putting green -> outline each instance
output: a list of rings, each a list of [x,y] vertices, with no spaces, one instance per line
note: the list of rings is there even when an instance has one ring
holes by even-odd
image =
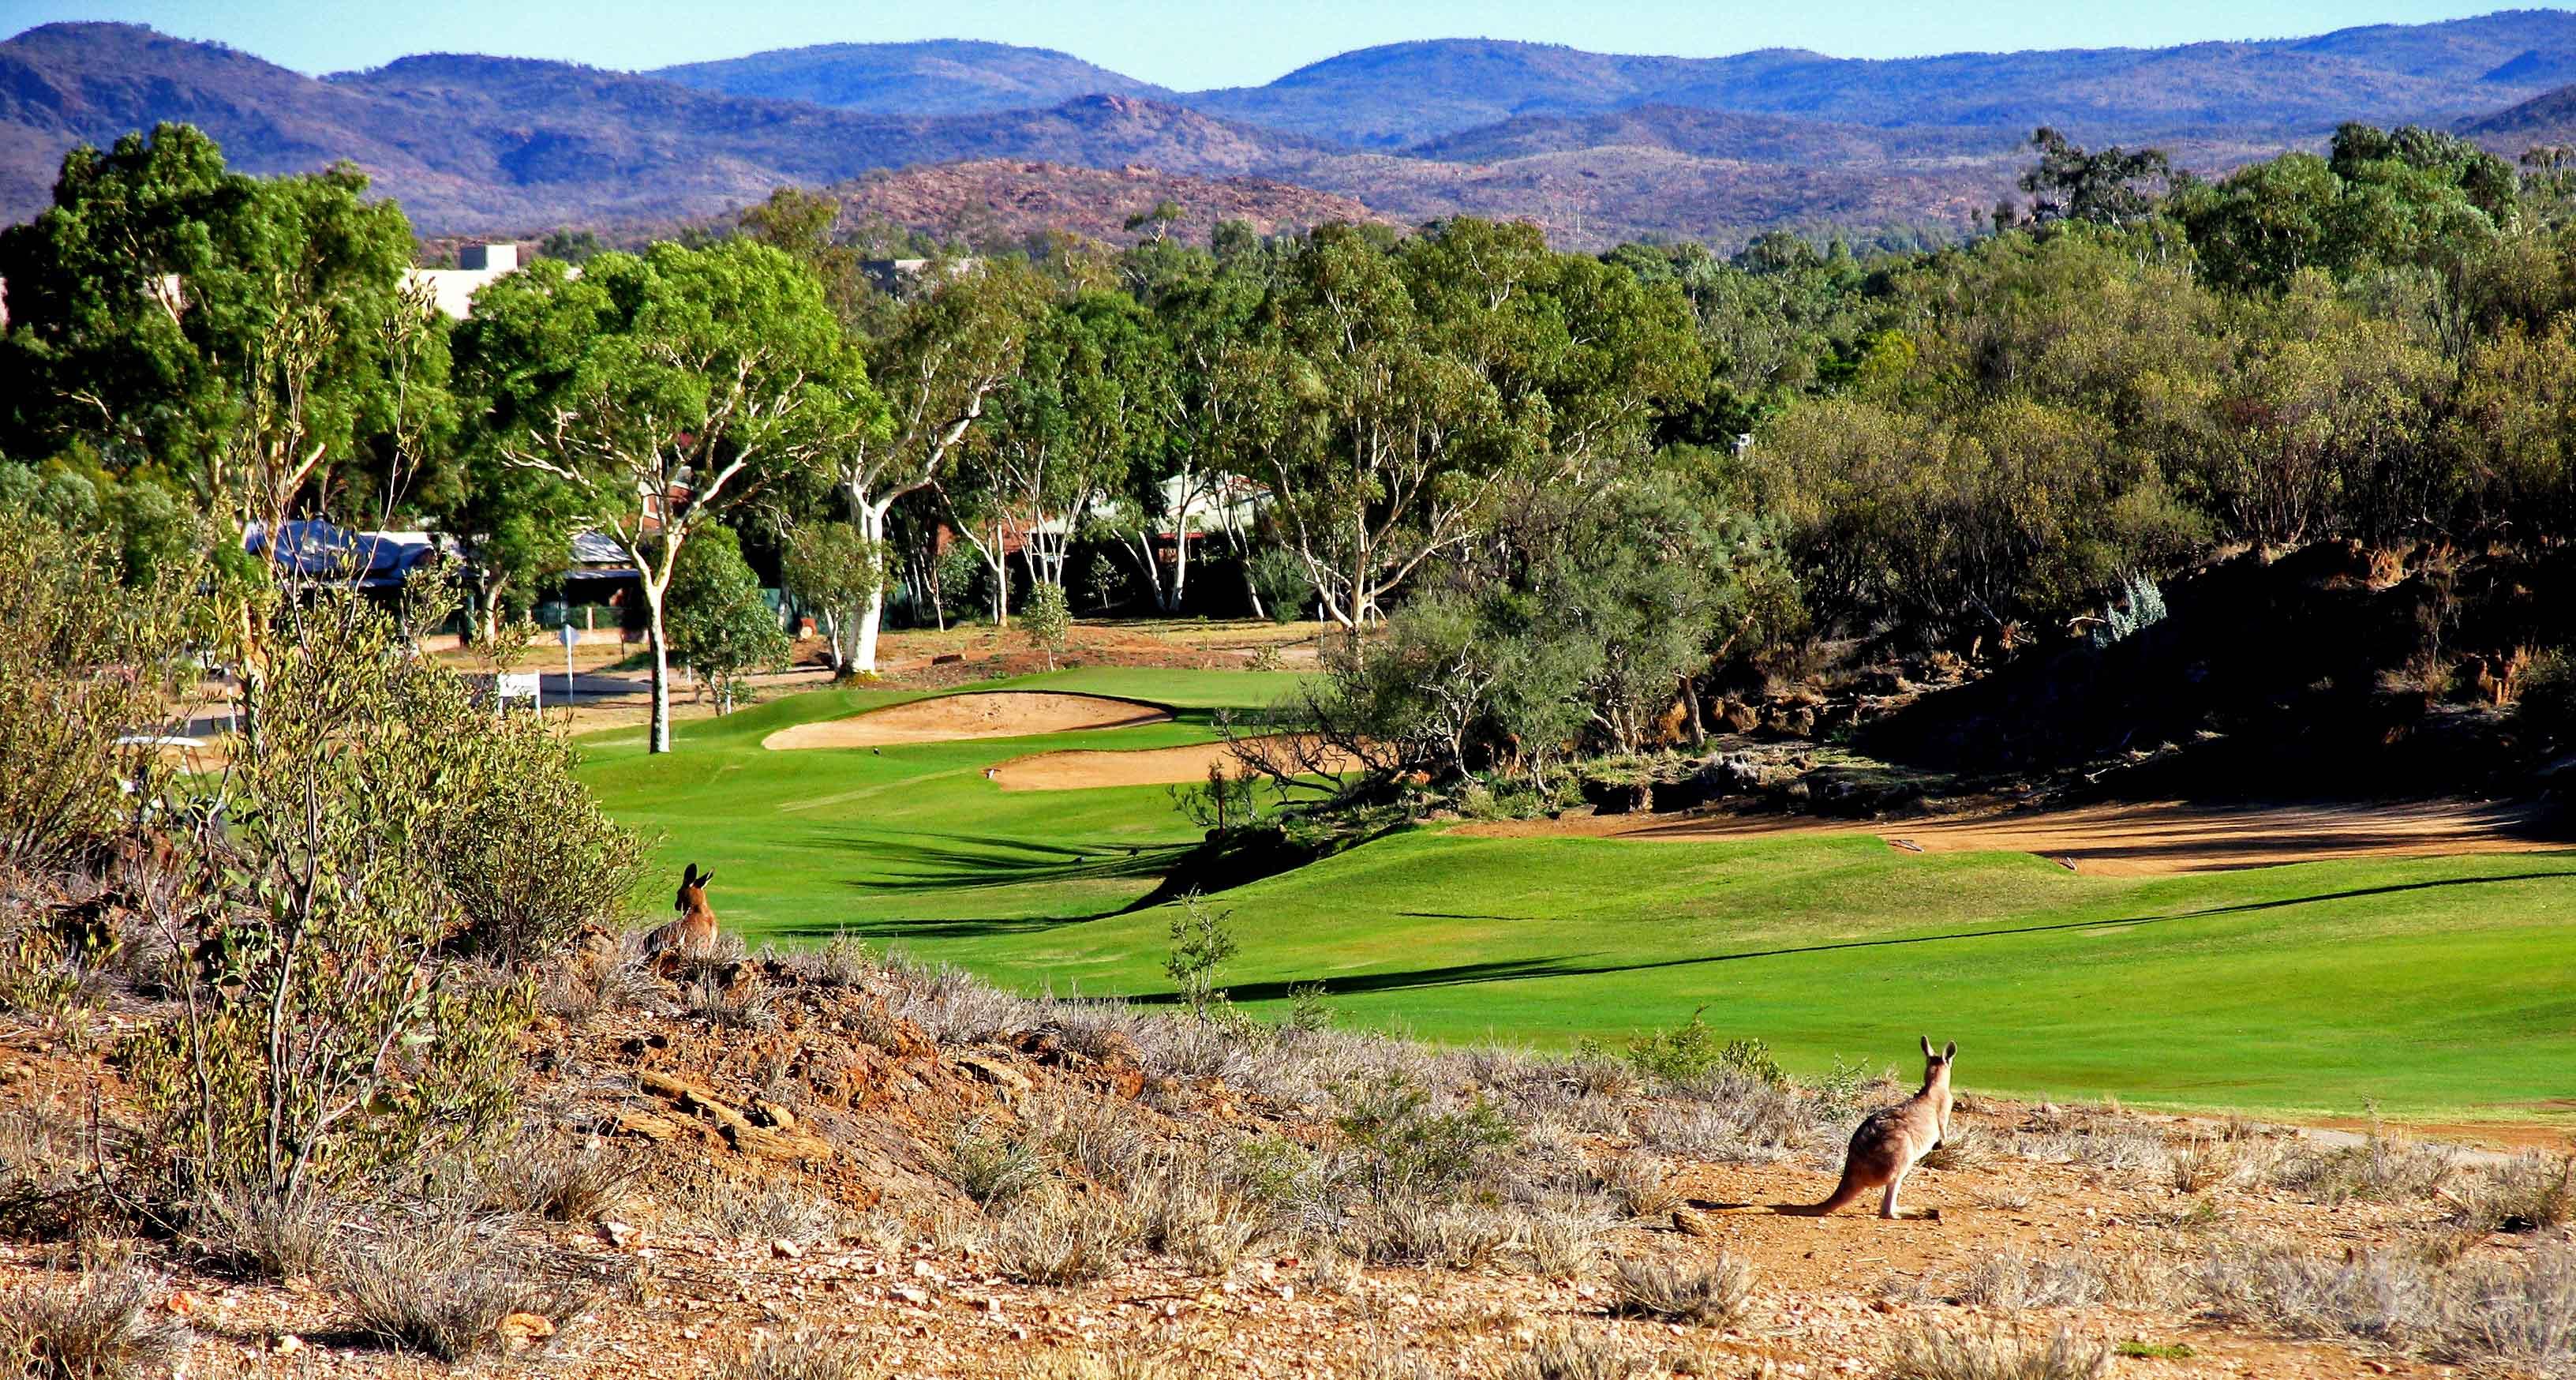
[[[1900,1063],[1919,1032],[1962,1043],[1962,1085],[1999,1092],[2121,1098],[2148,1105],[2476,1119],[2572,1118],[2576,1056],[2576,852],[2326,862],[2164,877],[2091,877],[2018,853],[1906,854],[1867,838],[1799,836],[1677,842],[1590,838],[1475,838],[1423,828],[1219,896],[1243,944],[1220,978],[1255,1011],[1283,1003],[1292,983],[1324,981],[1340,1019],[1453,1040],[1493,1038],[1554,1046],[1674,1024],[1702,1006],[1716,1030],[1767,1039],[1793,1069]],[[915,697],[884,692],[818,691],[680,728],[676,753],[648,759],[634,730],[592,739],[587,776],[614,815],[665,838],[659,861],[718,869],[714,906],[727,925],[754,939],[809,942],[839,931],[962,964],[1009,986],[1155,997],[1165,993],[1166,913],[1123,913],[1198,834],[1159,786],[1005,793],[984,768],[1051,748],[1159,748],[1211,741],[1216,709],[1265,703],[1292,675],[1088,668],[1010,682],[1007,687],[1113,695],[1173,706],[1170,722],[1047,736],[780,753],[759,748],[766,734]],[[655,873],[638,903],[667,904],[668,880]]]

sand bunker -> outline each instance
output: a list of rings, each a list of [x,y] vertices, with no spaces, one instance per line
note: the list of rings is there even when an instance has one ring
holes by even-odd
[[[2321,805],[2219,808],[2174,804],[2110,805],[2041,813],[1852,824],[1800,818],[1633,816],[1466,826],[1462,831],[1483,834],[1571,833],[1650,840],[1702,840],[1787,834],[1870,835],[1911,852],[2018,851],[2045,856],[2086,874],[2139,875],[2196,872],[2367,856],[2409,857],[2576,849],[2562,822],[2532,810],[2458,800],[2377,805]]]
[[[1005,791],[1056,790],[1205,781],[1212,763],[1225,762],[1230,775],[1238,772],[1229,747],[1223,743],[1205,743],[1166,748],[1125,751],[1101,750],[1067,750],[1038,754],[1004,763],[995,769],[994,778]],[[1335,752],[1326,766],[1336,772],[1359,766],[1356,759]]]
[[[986,692],[917,700],[844,719],[796,725],[766,736],[762,746],[774,750],[862,747],[988,738],[1013,737],[1132,726],[1167,721],[1169,712],[1145,703],[1094,696],[1045,692]]]

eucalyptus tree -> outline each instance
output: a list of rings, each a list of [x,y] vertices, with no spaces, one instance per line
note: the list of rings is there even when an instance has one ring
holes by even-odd
[[[600,254],[577,280],[549,260],[486,287],[465,333],[497,454],[562,485],[587,520],[616,543],[640,572],[652,655],[651,752],[669,751],[669,647],[664,608],[675,565],[690,536],[771,490],[789,490],[825,471],[848,438],[881,430],[883,405],[812,275],[775,248],[733,238],[702,248],[659,243],[642,255]]]
[[[1025,265],[1015,262],[934,260],[925,271],[930,285],[903,306],[894,328],[872,345],[870,379],[854,381],[856,405],[843,409],[843,426],[827,447],[828,474],[847,499],[851,522],[871,547],[886,541],[889,515],[899,500],[937,484],[996,390],[1018,374],[1027,337],[1050,297],[1047,283]],[[884,601],[881,584],[860,609],[852,669],[873,672]]]
[[[1383,600],[1425,563],[1472,540],[1486,521],[1498,478],[1529,451],[1533,436],[1475,365],[1440,351],[1391,254],[1354,226],[1322,226],[1287,255],[1268,308],[1269,327],[1259,340],[1229,354],[1225,376],[1244,452],[1271,489],[1282,538],[1304,565],[1326,619],[1351,629],[1383,617]]]

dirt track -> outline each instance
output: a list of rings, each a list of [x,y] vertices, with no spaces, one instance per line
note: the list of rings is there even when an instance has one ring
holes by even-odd
[[[1207,743],[1155,749],[1124,751],[1096,750],[1067,750],[1038,754],[1004,763],[997,767],[994,778],[1004,791],[1059,790],[1204,781],[1212,764],[1224,761],[1234,773],[1230,747],[1223,743]],[[1330,768],[1338,771],[1356,765],[1356,759],[1339,759]]]
[[[2038,854],[2087,874],[2142,875],[2220,870],[2364,856],[2416,857],[2473,853],[2534,852],[2576,848],[2565,828],[2533,810],[2465,801],[2438,801],[2377,805],[2317,805],[2217,808],[2170,803],[2090,807],[2046,813],[1850,824],[1803,818],[1720,816],[1618,816],[1466,825],[1458,832],[1488,836],[1582,835],[1653,840],[1698,840],[1803,834],[1876,836],[1895,848],[1921,852],[2014,851]]]
[[[1166,721],[1171,717],[1166,711],[1138,702],[1084,695],[1044,692],[988,692],[923,699],[844,719],[797,725],[766,736],[762,746],[774,750],[845,748],[972,739],[1029,736],[1061,732],[1133,726]]]

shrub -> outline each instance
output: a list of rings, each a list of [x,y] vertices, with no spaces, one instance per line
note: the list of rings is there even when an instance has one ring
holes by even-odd
[[[2062,1329],[2039,1341],[1999,1330],[1966,1330],[1927,1325],[1900,1332],[1891,1345],[1883,1373],[1887,1380],[2093,1380],[2110,1369],[2109,1352]]]
[[[868,1358],[851,1342],[799,1327],[780,1336],[765,1339],[748,1350],[721,1359],[714,1368],[714,1380],[861,1380],[876,1373]]]
[[[0,874],[30,876],[46,874],[93,852],[132,823],[132,802],[156,797],[169,774],[156,747],[118,740],[150,731],[166,717],[159,692],[175,665],[181,629],[156,593],[127,591],[114,575],[114,554],[97,538],[72,535],[46,521],[12,512],[0,520],[0,741],[8,744],[8,770],[0,773]],[[129,798],[126,783],[144,787]]]
[[[2106,606],[2102,623],[2091,632],[2094,647],[2103,648],[2129,638],[2145,628],[2160,622],[2168,615],[2166,603],[2157,582],[2141,572],[2121,576],[2120,587],[2124,603]]]
[[[492,810],[491,797],[526,789],[514,743],[453,673],[408,654],[396,623],[350,595],[327,593],[280,608],[265,671],[250,695],[252,729],[225,776],[223,809],[186,812],[187,827],[164,835],[188,881],[166,919],[172,948],[198,957],[183,969],[176,1016],[132,1043],[133,1076],[173,1183],[288,1198],[335,1187],[478,1138],[507,1122],[522,1061],[515,1042],[535,1002],[530,979],[439,959],[439,949],[471,921],[437,861]],[[496,867],[524,863],[500,850]]]
[[[1776,1087],[1788,1085],[1788,1076],[1762,1039],[1737,1039],[1720,1046],[1703,1020],[1704,1008],[1699,1009],[1684,1025],[1629,1040],[1626,1059],[1644,1080],[1661,1085],[1684,1085],[1719,1070]]]
[[[1722,1252],[1715,1261],[1702,1265],[1668,1265],[1651,1259],[1619,1258],[1612,1281],[1616,1311],[1625,1315],[1710,1326],[1730,1326],[1741,1319],[1752,1290],[1752,1271],[1748,1263]]]
[[[1219,967],[1237,952],[1239,945],[1231,929],[1232,910],[1210,907],[1195,890],[1186,893],[1168,921],[1171,946],[1164,966],[1192,1015],[1206,1020],[1212,1004],[1223,996],[1215,988],[1215,975]]]
[[[1009,1277],[1031,1284],[1079,1283],[1102,1278],[1118,1266],[1126,1247],[1138,1237],[1137,1224],[1125,1210],[1113,1204],[1050,1193],[1030,1197],[1014,1205],[997,1221],[990,1244],[997,1266]]]
[[[112,1380],[173,1373],[191,1338],[190,1330],[158,1308],[154,1283],[138,1274],[126,1273],[109,1276],[93,1275],[76,1283],[51,1281],[19,1286],[0,1296],[0,1370],[12,1369],[34,1380]]]
[[[463,1222],[403,1225],[344,1253],[337,1262],[332,1283],[358,1330],[396,1348],[424,1353],[450,1364],[503,1346],[503,1322],[514,1314],[532,1314],[558,1324],[574,1310],[570,1300],[505,1260],[498,1249],[478,1241]]]
[[[1296,621],[1312,593],[1307,572],[1301,559],[1294,553],[1278,546],[1269,546],[1256,553],[1249,561],[1250,580],[1268,617],[1277,624]]]
[[[1476,1173],[1490,1152],[1513,1141],[1519,1132],[1508,1120],[1481,1096],[1464,1108],[1448,1111],[1434,1109],[1429,1095],[1401,1072],[1389,1071],[1372,1078],[1356,1079],[1337,1089],[1341,1106],[1333,1122],[1359,1160],[1364,1183],[1378,1197],[1452,1194]]]
[[[452,824],[441,833],[435,856],[437,873],[468,923],[461,938],[475,949],[514,965],[561,957],[590,925],[616,930],[645,865],[641,841],[608,818],[576,776],[578,752],[534,718],[506,716],[488,726],[479,769],[506,787],[462,792]]]

